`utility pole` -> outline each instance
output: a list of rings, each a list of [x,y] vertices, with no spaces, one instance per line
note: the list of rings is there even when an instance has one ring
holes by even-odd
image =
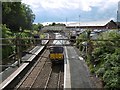
[[[119,25],[118,16],[119,18],[118,13],[119,13],[117,9],[117,28],[119,32]]]
[[[80,14],[79,16],[79,32],[80,30]]]
[[[18,60],[18,66],[20,66],[22,57],[22,53],[21,50],[22,52],[21,48],[22,50],[21,45],[21,36],[22,28],[20,26],[19,31],[19,33],[16,38],[17,42],[17,48]]]
[[[117,23],[118,21],[118,9],[117,11]]]

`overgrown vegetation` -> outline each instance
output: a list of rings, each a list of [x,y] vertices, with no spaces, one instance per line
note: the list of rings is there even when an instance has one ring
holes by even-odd
[[[14,36],[10,30],[11,29],[6,28],[6,25],[1,25],[0,27],[2,27],[1,31],[2,29],[2,38],[10,38],[11,37],[12,38]],[[2,58],[8,57],[11,53],[12,55],[12,53],[14,49],[12,46],[2,46]],[[11,44],[13,42],[10,40],[2,40],[2,43],[7,44]]]
[[[3,59],[2,63],[10,62],[10,60],[9,59],[5,59],[9,56],[14,53],[16,53],[17,49],[16,43],[21,40],[16,40],[18,41],[11,39],[12,40],[8,39],[7,38],[13,38],[14,38],[14,39],[19,37],[19,38],[29,38],[34,37],[35,33],[33,32],[39,32],[39,31],[42,27],[42,25],[40,24],[34,24],[33,26],[33,24],[35,17],[35,16],[29,6],[30,5],[23,4],[25,3],[18,2],[14,2],[10,1],[12,2],[2,2],[2,25],[0,25],[0,27],[2,27],[2,29],[1,29],[0,30],[2,30],[2,34],[2,38],[6,38],[7,39],[3,40],[2,39],[2,44],[9,44],[7,45],[3,45],[2,48],[2,61]],[[21,42],[21,44],[30,44],[34,43],[34,40],[27,40],[29,39],[24,40],[22,39]],[[31,46],[25,46],[23,45],[21,48],[21,52],[24,51],[30,47]],[[34,27],[34,31],[32,31],[33,29]],[[11,44],[13,45],[10,45]]]
[[[98,40],[101,40],[99,41],[91,41],[93,44],[94,50],[93,48],[91,59],[93,60],[87,59],[88,66],[90,67],[90,71],[93,73],[94,73],[100,77],[103,81],[104,88],[114,89],[115,90],[119,88],[120,88],[120,44],[119,46],[120,40],[120,33],[116,31],[110,31],[102,33],[98,36]],[[79,36],[79,39],[86,39],[86,34],[84,33]],[[77,44],[79,44],[83,42],[79,40],[78,41],[77,39]],[[79,49],[82,50],[82,47]]]
[[[2,47],[2,55],[3,63],[8,62],[3,60],[5,59],[9,56],[14,53],[16,53],[16,46],[15,43],[16,45],[16,40],[14,40],[10,39],[10,38],[14,38],[14,39],[19,36],[21,37],[19,38],[27,38],[34,37],[30,34],[32,34],[31,31],[32,30],[24,30],[24,32],[11,32],[11,30],[10,29],[5,26],[7,25],[1,25],[2,27],[2,38],[7,38],[4,40],[2,40],[2,43],[5,44],[9,44],[7,45],[3,45]],[[25,39],[21,40],[21,43],[24,44],[30,44],[34,42],[30,40],[23,40]],[[21,51],[23,51],[27,49],[28,48],[30,47],[28,46],[22,46],[21,49]],[[7,39],[8,37],[9,39]]]

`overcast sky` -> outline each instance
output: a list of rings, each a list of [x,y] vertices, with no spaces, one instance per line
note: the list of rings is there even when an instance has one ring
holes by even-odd
[[[105,20],[109,20],[111,19],[116,20],[117,15],[116,15],[118,7],[118,1],[120,0],[22,0],[23,3],[30,5],[31,8],[36,16],[35,23],[50,22],[66,22],[66,17],[68,22],[71,22],[69,21],[78,22],[79,20],[79,14],[80,16],[80,21],[85,21],[83,22],[92,21]]]

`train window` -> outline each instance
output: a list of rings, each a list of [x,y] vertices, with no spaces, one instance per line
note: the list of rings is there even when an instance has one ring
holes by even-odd
[[[63,53],[63,47],[50,47],[50,53]]]
[[[56,53],[63,53],[63,47],[58,47],[56,51],[58,52]]]
[[[53,53],[54,49],[53,47],[50,47],[50,53]]]

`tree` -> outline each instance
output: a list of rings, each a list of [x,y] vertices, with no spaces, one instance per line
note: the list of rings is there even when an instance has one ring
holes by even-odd
[[[31,29],[32,28],[32,24],[35,18],[35,16],[32,11],[29,7],[29,6],[20,2],[3,2],[2,5],[2,23],[8,25],[6,26],[12,30],[17,31],[18,31],[21,26],[23,29]]]
[[[34,30],[41,30],[43,26],[42,24],[38,23],[39,24],[34,24],[32,25]]]
[[[38,24],[38,28],[40,31],[43,27],[43,25],[39,23]]]
[[[27,5],[23,4],[24,10],[25,10],[26,20],[26,28],[28,29],[32,29],[32,23],[34,22],[35,16],[32,11],[29,7],[29,5]]]
[[[55,26],[56,24],[54,21],[51,26]]]

